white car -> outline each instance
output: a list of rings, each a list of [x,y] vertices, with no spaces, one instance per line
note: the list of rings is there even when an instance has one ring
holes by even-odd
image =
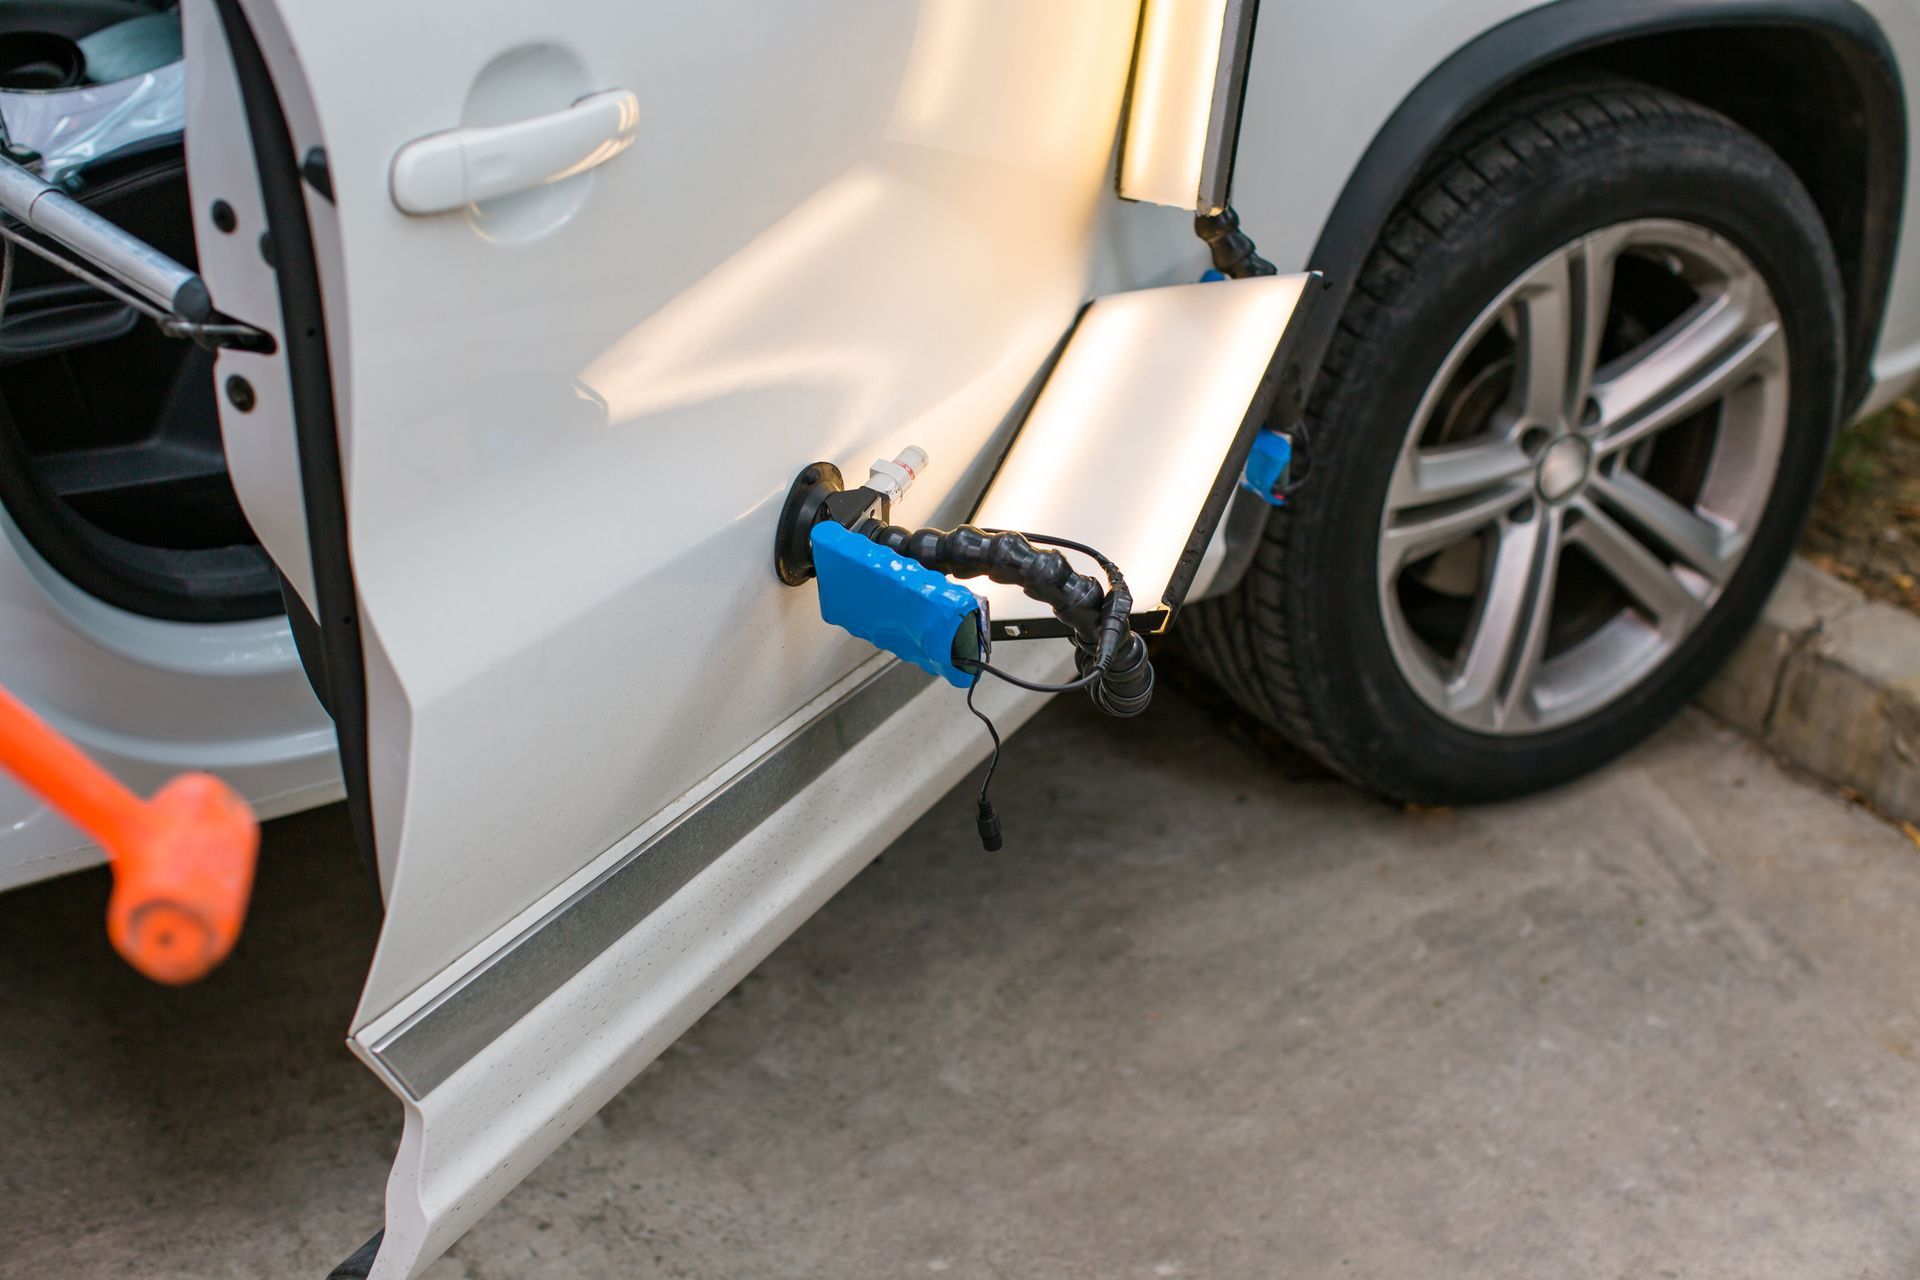
[[[916,445],[932,460],[888,512],[906,526],[1082,519],[1139,539],[1182,642],[1239,702],[1367,789],[1410,802],[1486,801],[1559,783],[1618,755],[1682,706],[1742,639],[1794,547],[1837,422],[1884,406],[1920,372],[1920,307],[1903,72],[1920,60],[1920,11],[1906,0],[1440,0],[1323,4],[1226,0],[763,0],[755,4],[290,0],[0,4],[0,106],[19,162],[184,264],[258,341],[213,351],[165,336],[133,307],[22,255],[0,327],[0,680],[143,792],[182,768],[219,772],[268,815],[345,797],[386,914],[348,1042],[405,1109],[383,1229],[339,1274],[413,1277],[932,802],[980,768],[989,742],[957,691],[823,620],[825,594],[775,577],[775,534],[810,463],[861,470]],[[100,855],[29,795],[0,783],[0,889],[87,864]],[[1281,506],[1230,490],[1258,408],[1292,452]],[[1015,638],[1019,612],[995,612],[995,664],[1043,684],[1074,676],[1072,644]],[[1155,393],[1230,401],[1229,443],[1168,451],[1183,422]],[[1125,361],[1084,358],[1096,320],[1138,305],[1150,335]],[[1168,536],[1143,515],[1193,463],[1206,499]],[[1045,697],[989,680],[976,702],[1008,730]],[[1241,227],[1283,275],[1259,276],[1220,216],[1229,184]],[[1067,445],[1027,446],[1050,401]],[[1286,305],[1264,318],[1230,311],[1260,288]],[[1196,285],[1211,261],[1239,279]]]

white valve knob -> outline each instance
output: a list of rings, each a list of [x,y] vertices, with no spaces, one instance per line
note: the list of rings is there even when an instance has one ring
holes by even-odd
[[[927,453],[918,446],[907,446],[892,460],[877,460],[872,464],[866,486],[883,495],[890,503],[899,501],[921,472],[925,470],[929,461]]]

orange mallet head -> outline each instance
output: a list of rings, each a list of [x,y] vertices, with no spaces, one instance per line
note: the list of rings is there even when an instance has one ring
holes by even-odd
[[[0,688],[0,765],[101,844],[111,859],[115,882],[108,908],[108,934],[117,951],[140,972],[162,983],[181,984],[202,978],[225,957],[237,941],[250,894],[259,842],[258,823],[244,800],[221,780],[206,774],[186,774],[169,781],[150,801],[143,801],[5,690]]]
[[[133,967],[158,982],[178,984],[199,980],[226,957],[238,939],[249,899],[259,840],[258,824],[246,803],[224,782],[208,774],[186,774],[171,780],[144,805],[136,837],[112,850],[115,881],[108,908],[107,925],[110,942]]]

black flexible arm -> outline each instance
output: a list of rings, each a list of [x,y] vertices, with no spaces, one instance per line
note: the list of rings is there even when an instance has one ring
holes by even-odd
[[[989,531],[965,524],[949,531],[929,529],[909,530],[870,519],[857,526],[862,535],[935,571],[958,577],[980,577],[1021,588],[1027,595],[1049,606],[1074,634],[1078,670],[1094,703],[1109,714],[1128,718],[1144,712],[1151,700],[1155,678],[1144,639],[1131,630],[1132,596],[1118,567],[1091,547],[1063,539],[1010,531]],[[1077,572],[1060,551],[1035,548],[1034,541],[1068,547],[1093,557],[1110,580],[1105,590],[1092,578]],[[991,667],[982,669],[1009,678]]]
[[[1100,649],[1103,613],[1108,594],[1097,581],[1076,571],[1061,552],[1036,548],[1020,532],[988,531],[965,524],[948,531],[930,529],[908,530],[869,519],[856,531],[936,572],[961,577],[984,577],[999,583],[1021,587],[1029,596],[1051,608],[1071,630],[1082,649]],[[1116,588],[1124,592],[1124,582],[1115,581]],[[1130,613],[1130,596],[1125,605]]]
[[[1233,279],[1277,275],[1277,268],[1258,254],[1253,240],[1241,229],[1237,213],[1230,207],[1217,213],[1196,215],[1194,225],[1196,233],[1208,246],[1215,269]]]

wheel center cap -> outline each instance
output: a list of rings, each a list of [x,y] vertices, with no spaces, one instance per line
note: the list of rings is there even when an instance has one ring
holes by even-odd
[[[1588,447],[1582,439],[1572,436],[1564,436],[1549,446],[1542,454],[1537,469],[1537,487],[1542,498],[1549,502],[1562,502],[1582,487],[1589,474],[1591,457]]]

